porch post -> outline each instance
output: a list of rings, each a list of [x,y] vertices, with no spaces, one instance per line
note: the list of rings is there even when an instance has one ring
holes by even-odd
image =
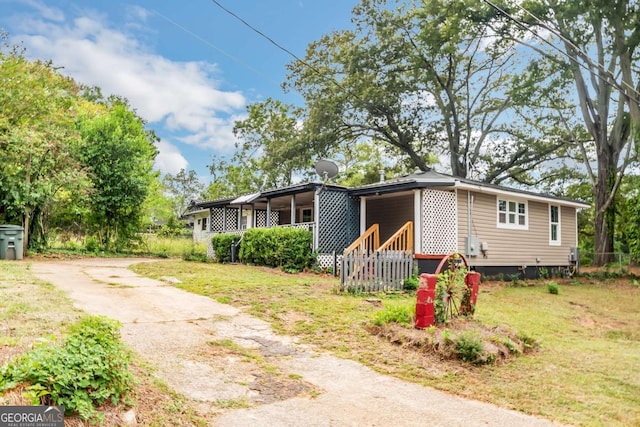
[[[242,228],[242,210],[243,206],[241,203],[240,206],[238,210],[237,219],[237,230],[241,230]]]
[[[250,224],[249,226],[248,224],[248,228],[254,228],[256,224],[255,208],[255,204],[251,204],[251,217]],[[249,220],[248,223],[249,224]]]
[[[226,206],[223,206],[223,218],[222,231],[223,233],[227,231],[227,211]]]
[[[319,189],[314,192],[314,200],[313,213],[314,217],[313,234],[313,249],[317,251],[319,247],[320,213],[320,199],[319,195],[321,190]]]
[[[294,193],[291,197],[291,219],[290,223],[293,225],[296,224],[296,215],[297,211],[296,204],[295,195]]]
[[[266,221],[266,228],[271,227],[271,203],[270,199],[267,199],[267,209],[266,216],[267,214]]]
[[[421,234],[422,226],[422,191],[418,189],[419,190],[414,190],[414,240],[414,253],[422,253],[421,243],[422,244]]]
[[[362,196],[360,200],[360,235],[364,234],[367,228],[366,225],[366,197]]]

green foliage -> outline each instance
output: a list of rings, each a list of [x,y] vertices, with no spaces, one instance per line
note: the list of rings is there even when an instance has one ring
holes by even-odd
[[[464,331],[455,336],[455,352],[460,359],[466,362],[474,364],[485,364],[492,363],[495,358],[488,354],[484,349],[481,337],[470,331]]]
[[[418,287],[419,283],[419,279],[417,275],[412,275],[404,280],[404,283],[403,288],[406,290],[416,290]]]
[[[191,244],[191,246],[185,248],[182,254],[182,259],[186,261],[190,261],[207,262],[208,259],[207,254],[206,247],[202,247],[201,245]]]
[[[68,413],[78,413],[84,420],[96,417],[96,406],[106,402],[119,404],[132,387],[133,378],[129,369],[129,356],[120,340],[119,323],[106,317],[94,316],[87,316],[71,326],[69,332],[62,345],[42,345],[18,357],[0,368],[0,390],[11,389],[21,383],[28,383],[27,392],[33,404],[54,405],[62,405]]]
[[[47,205],[52,202],[57,191],[67,188],[74,188],[84,174],[75,157],[78,141],[74,126],[74,112],[79,108],[78,87],[72,79],[65,77],[49,62],[27,60],[19,49],[14,49],[7,53],[0,49],[0,160],[0,221],[21,224],[25,226],[25,245],[32,248],[32,242],[46,244],[45,228],[42,223]],[[2,32],[0,38],[3,42],[7,36]]]
[[[211,237],[213,250],[215,254],[216,261],[220,263],[227,263],[231,262],[231,246],[237,244],[243,236],[236,234],[216,234]],[[241,248],[236,248],[239,250]],[[238,252],[235,254],[238,255]]]
[[[167,174],[162,178],[162,182],[164,190],[172,209],[174,219],[179,219],[188,211],[188,207],[191,202],[200,199],[204,189],[204,185],[199,179],[195,171],[192,170],[186,171],[182,169],[175,175]]]
[[[78,127],[83,140],[80,157],[83,164],[88,169],[93,188],[89,198],[90,213],[87,219],[92,234],[96,234],[106,249],[122,250],[130,245],[131,239],[140,228],[144,206],[149,190],[155,178],[152,172],[153,161],[156,154],[154,145],[155,137],[144,129],[144,123],[128,106],[125,102],[116,99],[109,105],[104,106],[97,113],[87,114],[80,117]]]
[[[389,303],[381,310],[376,312],[372,323],[377,326],[382,326],[389,323],[395,323],[403,325],[409,325],[413,323],[413,317],[415,309],[415,304],[411,303]]]
[[[242,261],[251,264],[282,268],[289,271],[300,271],[312,267],[315,262],[315,255],[312,250],[313,236],[312,231],[293,228],[275,227],[273,228],[253,228],[246,231],[240,250],[239,256]]]
[[[551,282],[547,283],[547,289],[550,294],[558,295],[559,293],[559,285],[555,282]]]

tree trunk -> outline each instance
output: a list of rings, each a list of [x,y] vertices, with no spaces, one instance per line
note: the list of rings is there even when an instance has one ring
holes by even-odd
[[[601,266],[611,262],[614,258],[614,247],[615,215],[616,209],[614,200],[606,207],[607,200],[613,189],[616,176],[616,165],[612,163],[612,157],[608,152],[606,156],[599,157],[597,182],[594,188],[595,212],[595,248],[594,265]]]

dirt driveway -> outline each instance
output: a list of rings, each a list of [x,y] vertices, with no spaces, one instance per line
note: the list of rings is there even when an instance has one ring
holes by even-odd
[[[165,282],[140,277],[126,268],[133,263],[151,261],[144,259],[84,259],[80,260],[45,262],[33,262],[32,269],[36,276],[67,292],[78,308],[92,314],[103,314],[123,322],[122,339],[148,361],[157,367],[157,375],[176,391],[192,399],[200,411],[212,420],[212,425],[222,427],[339,426],[551,426],[550,422],[488,404],[461,398],[379,374],[353,361],[340,359],[297,343],[290,337],[275,335],[268,324],[238,309],[173,287],[170,278]],[[260,352],[262,363],[247,363],[246,359],[233,352],[213,352],[211,342],[232,342],[238,346]]]

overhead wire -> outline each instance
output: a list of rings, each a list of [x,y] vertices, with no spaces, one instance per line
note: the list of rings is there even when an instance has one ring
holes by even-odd
[[[272,83],[276,85],[280,84],[263,72],[253,67],[244,61],[232,54],[226,51],[203,37],[189,29],[167,16],[154,9],[148,9],[153,13],[186,33],[229,58],[240,65],[270,81]]]
[[[265,39],[270,43],[293,58],[300,63],[311,70],[319,76],[327,80],[332,84],[359,101],[366,105],[368,103],[356,93],[346,88],[332,76],[328,76],[320,71],[317,67],[300,58],[300,57],[290,50],[280,44],[260,30],[255,27],[238,15],[224,6],[217,0],[211,0],[215,5],[225,12],[239,21],[244,25]],[[373,108],[378,108],[374,106]]]

